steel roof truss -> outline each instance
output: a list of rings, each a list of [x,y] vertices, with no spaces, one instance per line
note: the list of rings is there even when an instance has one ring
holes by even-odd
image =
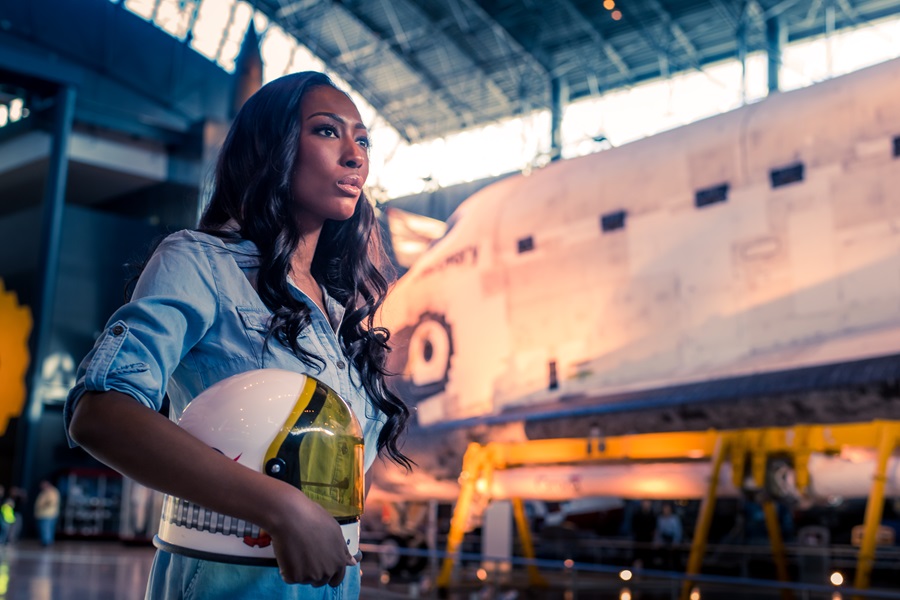
[[[628,83],[630,85],[634,84],[630,69],[614,47],[587,17],[584,13],[570,2],[570,0],[557,0],[560,5],[565,9],[574,22],[578,23],[591,39],[594,44],[599,47],[613,64]],[[590,72],[590,68],[585,70]]]
[[[427,24],[427,28],[431,31],[439,31],[442,37],[455,48],[470,62],[475,72],[469,75],[474,75],[480,85],[484,86],[487,90],[502,106],[505,113],[510,114],[512,104],[510,99],[490,76],[486,74],[476,54],[462,39],[455,39],[445,33],[441,27],[414,2],[406,0],[405,5]],[[451,65],[446,63],[445,68],[446,72],[451,72],[457,70]],[[442,56],[446,58],[446,51]],[[382,0],[382,3],[391,4]]]
[[[451,0],[464,6],[478,17],[489,29],[493,35],[504,47],[509,48],[516,57],[521,60],[526,68],[543,76],[541,80],[541,90],[544,97],[543,101],[538,104],[542,107],[549,106],[550,69],[519,43],[511,33],[501,24],[497,21],[475,0]],[[522,70],[513,78],[518,81],[520,90],[526,90],[531,83],[531,78],[527,76],[527,71]],[[526,97],[524,93],[520,92],[520,98]],[[508,64],[513,64],[510,60]]]
[[[702,71],[700,64],[698,51],[693,44],[690,39],[677,22],[658,0],[645,0],[657,15],[676,41],[680,44],[685,51],[690,61],[697,69]]]
[[[711,0],[712,5],[723,19],[729,22],[735,30],[739,27],[741,20],[746,13],[746,8],[749,2],[742,2],[739,6],[737,11],[733,11],[733,4],[726,4],[721,0]]]
[[[466,121],[464,115],[472,112],[471,108],[450,94],[444,87],[420,62],[413,54],[404,50],[399,43],[390,41],[366,19],[346,4],[333,2],[334,6],[345,13],[354,20],[376,39],[386,46],[390,53],[399,58],[431,93],[444,104],[444,108],[455,116],[458,123]]]
[[[313,36],[306,33],[307,26],[310,21],[310,14],[304,14],[310,8],[316,9],[320,17],[325,14],[327,7],[318,2],[293,2],[282,6],[282,10],[291,17],[281,20],[287,32],[293,35],[328,65],[329,65],[350,85],[365,97],[369,104],[389,122],[410,142],[418,133],[399,126],[403,120],[392,114],[388,103],[380,97],[359,71],[348,64],[341,63],[337,56],[321,47]],[[377,38],[373,43],[377,47],[378,43]],[[347,45],[346,39],[342,45]]]
[[[319,0],[299,0],[291,2],[291,1],[280,0],[279,3],[282,6],[276,12],[276,18],[281,20],[291,16],[299,12],[303,12],[319,3]]]

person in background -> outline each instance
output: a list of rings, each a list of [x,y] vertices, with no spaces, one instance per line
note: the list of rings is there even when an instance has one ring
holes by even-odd
[[[40,544],[45,547],[50,546],[54,542],[55,536],[56,525],[59,514],[60,504],[60,495],[58,489],[46,480],[42,480],[39,485],[40,490],[35,500],[34,513],[38,529]]]
[[[360,567],[348,550],[337,520],[295,486],[234,462],[176,425],[190,401],[214,384],[235,375],[265,368],[284,369],[313,377],[339,394],[349,404],[363,429],[365,470],[380,454],[408,468],[412,465],[397,446],[410,414],[405,404],[384,385],[388,330],[375,325],[375,315],[387,293],[389,269],[373,207],[362,191],[369,172],[368,133],[354,102],[321,72],[288,74],[265,85],[245,103],[234,120],[219,155],[210,201],[196,230],[176,231],[158,246],[143,269],[130,301],[113,314],[92,350],[80,365],[64,414],[70,440],[138,483],[264,529],[270,537],[278,566],[245,566],[157,550],[146,592],[147,599],[224,599],[334,600],[358,598]],[[169,419],[158,413],[168,394]]]
[[[670,570],[676,567],[676,551],[674,547],[682,542],[683,538],[682,524],[679,515],[674,512],[671,503],[664,503],[656,523],[655,542],[661,546],[662,550],[662,555],[665,569]]]
[[[11,535],[16,524],[15,501],[10,497],[4,499],[0,507],[0,544],[5,545],[9,544],[11,540]]]
[[[25,510],[28,502],[28,494],[22,487],[12,486],[10,490],[9,496],[12,501],[12,505],[14,512],[14,520],[9,529],[7,540],[8,544],[17,542],[21,535],[24,522],[22,511]]]
[[[8,533],[8,525],[2,515],[2,511],[0,511],[0,544],[5,544],[7,539]],[[1,506],[6,497],[5,487],[2,485],[0,485],[0,506]]]
[[[652,545],[655,535],[657,523],[657,519],[651,500],[642,500],[638,511],[634,512],[631,519],[631,527],[634,543],[634,561],[633,565],[635,569],[652,568],[654,555]]]

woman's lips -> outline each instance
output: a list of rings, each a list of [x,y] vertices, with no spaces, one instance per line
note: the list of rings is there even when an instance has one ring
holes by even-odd
[[[350,175],[342,178],[336,182],[337,187],[346,193],[352,195],[358,195],[361,191],[363,183],[362,178],[357,175]]]

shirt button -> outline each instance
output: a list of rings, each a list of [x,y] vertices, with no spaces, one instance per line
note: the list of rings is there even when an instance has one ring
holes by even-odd
[[[117,325],[112,328],[112,334],[115,336],[121,335],[123,332],[124,334],[125,328],[121,325]]]
[[[346,367],[346,363],[344,361],[340,360],[336,363],[337,368],[341,370],[342,370]]]

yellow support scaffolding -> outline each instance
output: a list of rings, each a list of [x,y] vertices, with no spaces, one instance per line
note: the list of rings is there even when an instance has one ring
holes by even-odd
[[[772,548],[773,559],[776,567],[777,577],[780,582],[790,582],[787,566],[785,547],[783,541],[776,507],[774,502],[770,498],[766,498],[762,505],[769,537]],[[790,589],[783,589],[781,592],[782,600],[793,600],[793,595]]]
[[[522,500],[521,498],[514,498],[512,501],[517,528],[523,549],[523,553],[526,558],[533,560],[535,556],[530,530],[526,517]],[[534,586],[547,587],[547,581],[540,574],[535,564],[529,564],[527,568],[529,576],[529,583]]]
[[[453,557],[458,551],[462,543],[477,483],[480,476],[484,460],[484,448],[476,443],[470,443],[463,459],[463,469],[459,479],[460,487],[460,495],[454,511],[448,536],[447,556],[444,560],[442,567],[437,579],[437,587],[444,588],[449,586],[455,561]]]
[[[854,586],[859,589],[868,589],[872,568],[874,564],[878,529],[880,524],[883,510],[887,462],[897,445],[900,426],[897,422],[876,422],[878,446],[878,452],[875,471],[869,497],[867,503],[864,521],[864,533],[858,557],[858,562]],[[854,600],[862,600],[857,595]]]
[[[730,461],[734,486],[742,489],[749,465],[751,478],[759,489],[765,489],[767,464],[774,457],[790,459],[794,466],[798,488],[802,492],[809,484],[808,464],[811,453],[839,454],[843,446],[872,447],[877,444],[877,465],[867,505],[864,535],[859,555],[855,587],[867,589],[875,556],[876,536],[883,508],[887,462],[900,441],[900,420],[831,425],[797,425],[792,427],[644,434],[598,438],[556,439],[509,443],[470,444],[464,457],[460,483],[460,496],[455,508],[448,537],[448,553],[436,583],[442,589],[449,585],[457,553],[462,542],[473,503],[478,497],[483,501],[491,501],[492,477],[495,470],[521,466],[661,460],[710,460],[712,469],[709,486],[702,503],[688,563],[687,575],[699,575],[716,498],[716,492],[723,462]],[[773,504],[767,500],[763,505],[779,579],[788,580],[783,542]],[[520,499],[514,499],[513,504],[525,554],[531,557],[534,552]],[[682,587],[682,598],[688,598],[692,583],[688,578]],[[541,580],[536,569],[528,572],[533,583]],[[786,590],[782,596],[786,600],[791,596]]]
[[[712,471],[710,477],[710,484],[702,502],[689,557],[687,569],[687,575],[699,575],[705,549],[716,501],[716,490],[718,486],[719,476],[726,451],[724,440],[720,437],[716,441],[713,456]],[[681,600],[689,600],[692,583],[691,579],[685,579],[682,585]]]

